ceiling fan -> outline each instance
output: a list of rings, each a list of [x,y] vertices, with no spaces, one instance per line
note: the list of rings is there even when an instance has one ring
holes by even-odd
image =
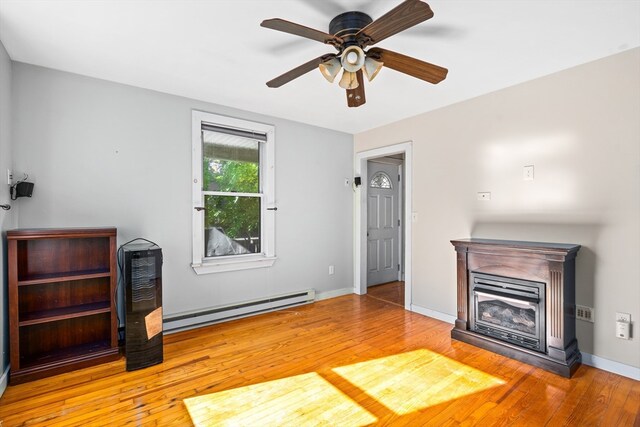
[[[278,18],[264,20],[260,26],[315,40],[332,46],[339,52],[326,54],[313,59],[267,82],[267,86],[277,88],[305,74],[318,67],[323,75],[329,82],[333,82],[342,69],[339,86],[346,89],[348,107],[359,107],[366,102],[365,95],[363,73],[370,82],[384,66],[434,84],[438,83],[446,78],[448,69],[391,51],[377,47],[367,48],[391,36],[429,19],[434,15],[428,4],[419,0],[406,0],[375,21],[365,13],[357,11],[344,12],[332,19],[329,25],[329,33],[317,30]]]

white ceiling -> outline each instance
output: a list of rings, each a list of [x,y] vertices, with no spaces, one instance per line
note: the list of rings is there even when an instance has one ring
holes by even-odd
[[[386,68],[366,88],[367,104],[358,108],[348,108],[344,91],[335,82],[332,86],[317,71],[313,71],[277,89],[267,88],[265,82],[311,59],[335,49],[320,43],[260,27],[262,19],[278,17],[324,31],[332,17],[347,10],[361,10],[375,19],[398,4],[400,0],[93,0],[0,0],[0,39],[13,60],[85,75],[298,121],[351,133],[363,131],[636,47],[640,45],[640,0],[427,0],[436,16],[429,20],[381,42],[379,46],[449,68],[448,78],[436,86]],[[616,76],[603,76],[601,83]]]

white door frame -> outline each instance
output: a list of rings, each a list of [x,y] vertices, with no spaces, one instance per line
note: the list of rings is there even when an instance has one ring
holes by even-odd
[[[412,232],[411,216],[412,210],[412,141],[377,148],[356,153],[354,161],[355,176],[361,177],[361,185],[355,190],[354,209],[354,293],[362,295],[367,293],[367,266],[365,261],[367,257],[367,210],[366,206],[367,200],[367,161],[371,159],[404,153],[404,176],[405,182],[403,199],[404,203],[404,239],[405,253],[404,260],[405,282],[405,309],[411,310],[412,292],[412,242],[411,238]]]

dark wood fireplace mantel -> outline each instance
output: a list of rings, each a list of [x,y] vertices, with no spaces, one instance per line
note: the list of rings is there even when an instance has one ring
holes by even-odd
[[[457,317],[451,337],[542,368],[569,378],[578,367],[581,359],[575,334],[575,258],[581,245],[482,239],[471,238],[451,241],[457,253]],[[544,351],[535,351],[470,330],[470,321],[469,317],[471,300],[469,278],[471,273],[479,273],[545,283],[546,288],[545,307],[545,323],[546,343]]]

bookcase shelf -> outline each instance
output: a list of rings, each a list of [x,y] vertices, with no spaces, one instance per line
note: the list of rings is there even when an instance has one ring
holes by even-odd
[[[25,286],[37,284],[52,283],[56,283],[64,281],[82,280],[87,279],[105,277],[110,277],[111,272],[108,270],[91,270],[87,271],[83,271],[70,273],[59,273],[41,274],[35,275],[18,280],[18,286]]]
[[[110,303],[107,301],[104,302],[92,303],[53,309],[44,310],[28,313],[21,314],[19,324],[20,327],[74,318],[77,317],[88,316],[97,314],[110,312]]]
[[[11,361],[10,384],[16,384],[73,370],[118,358],[116,309],[113,299],[116,287],[116,228],[75,228],[71,229],[32,229],[12,230],[7,232],[8,252],[10,355]]]
[[[106,357],[107,361],[112,359],[112,349],[109,341],[97,341],[70,347],[65,347],[44,353],[40,354],[31,354],[26,356],[21,359],[21,371],[30,375],[41,372],[46,372],[61,366],[65,367],[72,363],[76,365],[84,362],[84,366],[79,367],[95,365],[97,357]]]

